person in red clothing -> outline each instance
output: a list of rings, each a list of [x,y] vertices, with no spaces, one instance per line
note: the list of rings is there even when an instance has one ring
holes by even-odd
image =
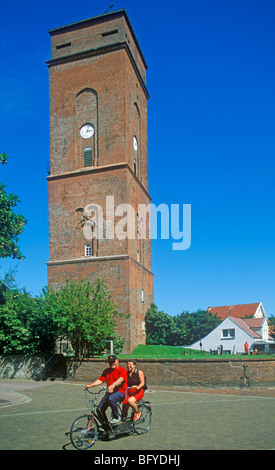
[[[123,401],[126,397],[127,381],[127,370],[119,365],[119,361],[115,355],[108,356],[109,367],[103,371],[101,376],[91,384],[86,385],[84,389],[100,385],[106,381],[107,387],[107,391],[99,404],[99,407],[103,415],[107,420],[105,412],[108,407],[110,406],[112,410],[112,418],[111,424],[116,424],[120,422],[120,419],[118,411],[118,403]]]
[[[125,420],[127,416],[129,405],[131,406],[134,411],[134,421],[139,419],[141,414],[138,409],[136,403],[144,397],[144,389],[147,388],[145,384],[145,377],[143,371],[137,369],[136,365],[136,361],[129,359],[127,362],[127,384],[128,388],[126,400],[123,403],[123,419]]]

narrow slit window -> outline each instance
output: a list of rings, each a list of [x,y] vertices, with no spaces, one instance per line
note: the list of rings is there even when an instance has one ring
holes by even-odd
[[[56,46],[57,51],[58,49],[62,49],[68,47],[72,46],[71,45],[71,42],[66,43],[62,44]]]
[[[83,153],[84,167],[88,167],[93,165],[93,152],[92,148],[88,147],[90,148],[85,148]]]
[[[142,288],[141,295],[141,299],[144,304],[144,291]]]
[[[102,33],[102,37],[105,37],[119,33],[118,32],[117,28],[116,30],[109,31]]]

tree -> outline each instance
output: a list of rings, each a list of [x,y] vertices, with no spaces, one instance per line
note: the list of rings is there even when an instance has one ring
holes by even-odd
[[[0,163],[4,165],[5,164],[7,163],[8,158],[9,158],[7,154],[5,154],[5,151],[2,155],[0,152]]]
[[[34,355],[55,352],[58,339],[65,339],[71,343],[77,357],[82,357],[87,355],[92,351],[99,354],[104,348],[107,340],[113,340],[117,354],[122,349],[124,341],[115,331],[117,317],[120,315],[110,293],[106,289],[103,281],[98,279],[93,285],[82,280],[78,283],[67,281],[66,285],[57,291],[49,290],[45,287],[40,297],[33,297],[28,293],[15,288],[11,288],[2,284],[0,291],[0,354],[17,354]]]
[[[43,353],[49,353],[55,350],[55,345],[57,337],[57,332],[50,318],[47,318],[41,308],[41,299],[32,297],[29,293],[15,289],[11,289],[7,288],[2,294],[2,301],[0,305],[0,354],[16,354],[20,353],[26,355],[35,355]]]
[[[60,338],[65,339],[70,342],[77,357],[84,357],[88,355],[93,351],[96,353],[101,352],[105,346],[106,340],[117,340],[117,344],[121,343],[115,331],[117,317],[120,315],[110,293],[106,289],[104,282],[98,278],[93,285],[83,280],[79,282],[71,281],[66,280],[66,285],[57,291],[49,290],[44,292],[44,304],[43,308],[47,315],[53,319]]]
[[[222,321],[215,315],[213,315],[209,312],[202,310],[192,313],[184,312],[176,316],[171,316],[159,310],[155,304],[152,304],[148,310],[145,317],[147,340],[146,339],[147,344],[180,345],[189,345],[204,337],[217,326]]]
[[[214,315],[210,312],[202,310],[197,311],[192,313],[185,311],[175,317],[174,320],[178,328],[181,332],[184,338],[184,342],[181,344],[189,345],[203,338],[221,323],[221,321],[216,314]]]
[[[162,311],[159,311],[155,304],[152,303],[145,316],[146,332],[146,343],[149,345],[170,345],[179,344],[179,331],[176,326],[172,317]]]
[[[18,202],[20,202],[19,198],[13,194],[8,194],[5,190],[6,186],[0,183],[0,257],[5,258],[9,257],[20,260],[25,259],[18,246],[19,235],[22,234],[27,221],[23,216],[14,212],[12,208],[16,207]],[[7,162],[8,156],[4,153],[0,155],[0,164],[5,165]]]
[[[268,319],[269,334],[274,340],[275,338],[275,316],[273,315],[271,315]]]

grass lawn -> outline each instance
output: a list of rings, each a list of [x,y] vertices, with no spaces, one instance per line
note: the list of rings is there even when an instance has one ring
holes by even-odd
[[[152,345],[140,345],[135,348],[131,354],[119,354],[118,357],[122,359],[125,358],[144,359],[148,358],[161,359],[161,358],[166,359],[210,359],[208,358],[217,359],[237,359],[239,358],[247,360],[252,359],[264,357],[268,357],[267,355],[263,356],[259,355],[255,356],[249,355],[231,355],[227,354],[221,355],[212,355],[208,352],[203,352],[196,350],[174,346]]]
[[[128,355],[122,354],[118,355],[119,358],[134,358],[138,359],[138,358],[142,359],[149,358],[173,358],[177,359],[184,358],[188,358],[203,357],[210,356],[210,353],[206,353],[202,357],[200,351],[193,350],[175,346],[151,345],[139,345],[134,349],[132,353]]]

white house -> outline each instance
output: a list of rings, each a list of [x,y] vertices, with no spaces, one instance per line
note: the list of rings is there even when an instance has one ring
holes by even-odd
[[[244,352],[244,344],[247,342],[250,349],[255,348],[266,351],[275,344],[274,340],[269,335],[268,320],[264,309],[261,302],[256,304],[249,304],[229,306],[219,307],[209,307],[208,310],[223,320],[221,324],[219,325],[205,337],[191,345],[187,346],[189,348],[199,350],[200,348],[206,351],[211,351],[234,354]],[[253,318],[245,318],[249,315],[253,315]]]

